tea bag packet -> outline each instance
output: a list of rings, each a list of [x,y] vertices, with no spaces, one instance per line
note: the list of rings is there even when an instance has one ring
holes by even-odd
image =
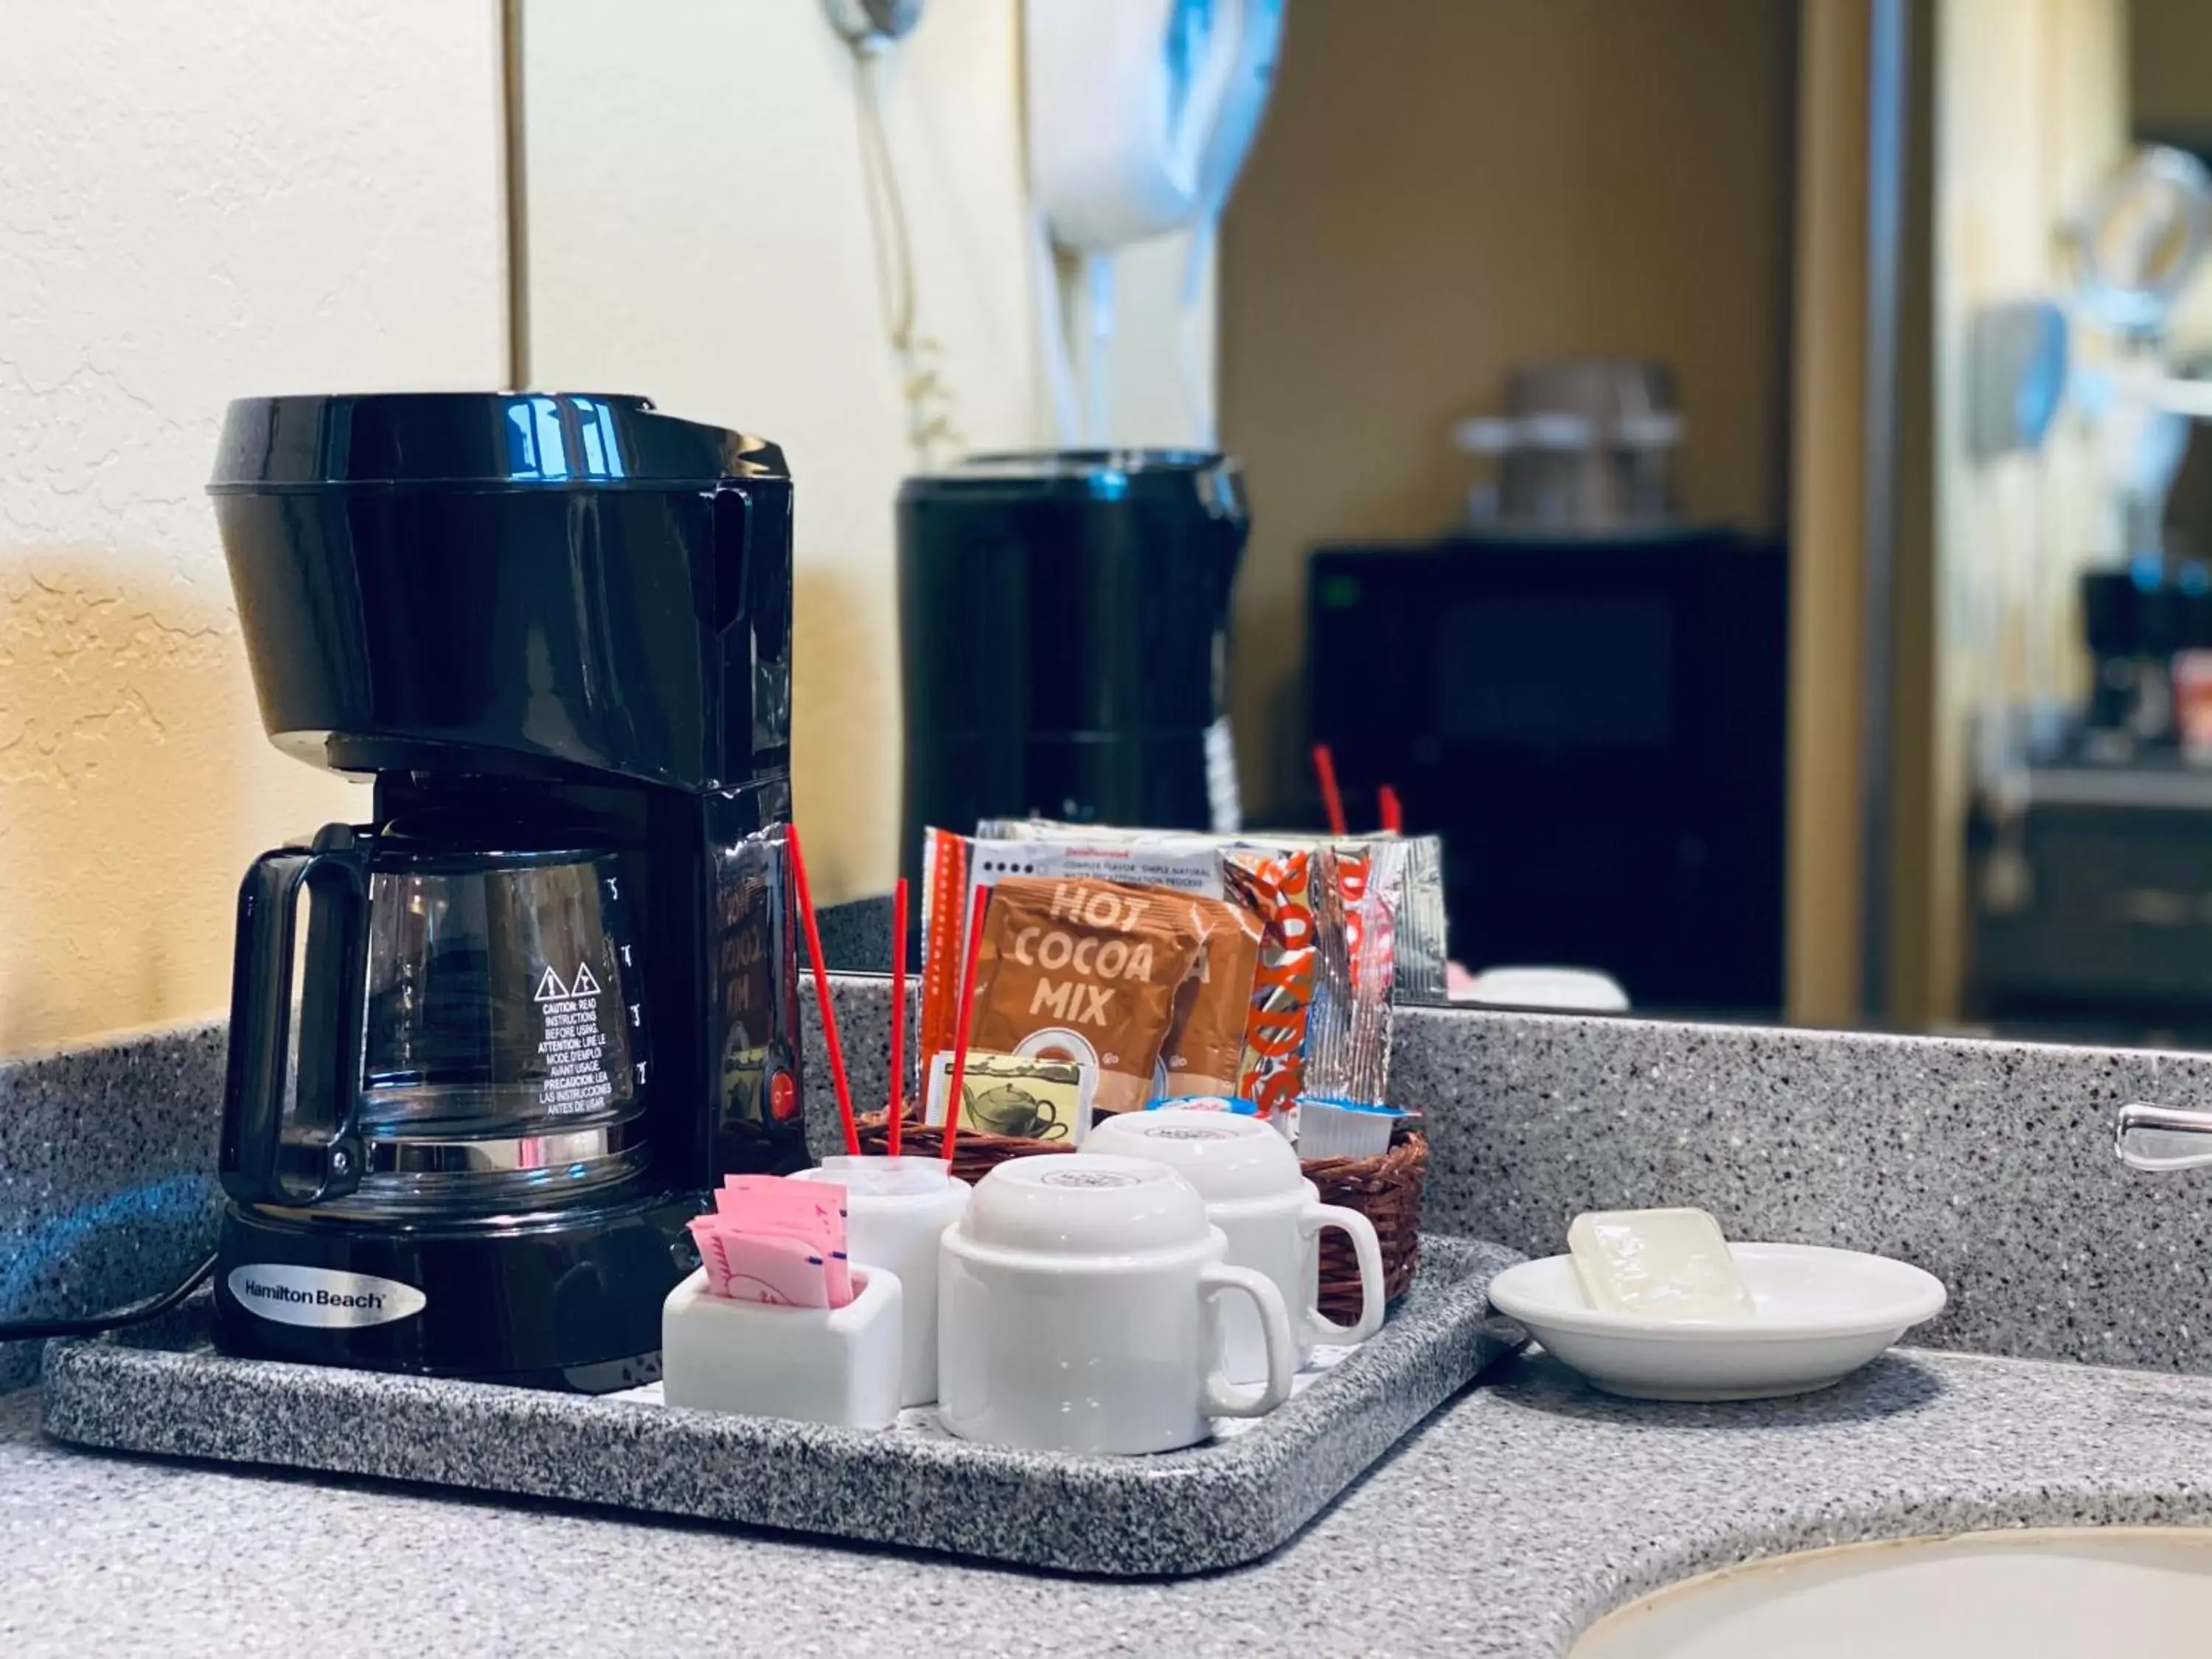
[[[1391,951],[1395,902],[1403,872],[1403,844],[1378,842],[1321,849],[1316,860],[1316,984],[1305,1059],[1305,1097],[1364,1105],[1382,1103],[1387,1092],[1390,994],[1394,967]]]
[[[1087,1060],[1055,1056],[990,1054],[970,1048],[963,1083],[962,1126],[968,1131],[1079,1145],[1091,1125],[1094,1105],[1097,1067]],[[945,1051],[933,1057],[925,1091],[925,1122],[941,1123],[945,1121],[954,1055]]]
[[[1320,856],[1319,988],[1310,1034],[1304,1091],[1309,1097],[1359,1105],[1382,1105],[1388,1093],[1395,928],[1405,867],[1406,843],[1380,842],[1326,848]]]
[[[1298,1098],[1294,1137],[1305,1158],[1373,1157],[1386,1152],[1401,1113],[1388,1104],[1395,926],[1404,869],[1405,842],[1375,842],[1323,848],[1316,860],[1318,985],[1310,1017],[1303,1091]]]
[[[1171,1027],[1180,988],[1196,969],[1205,936],[1188,896],[1166,890],[1103,881],[1017,877],[996,882],[979,949],[970,1045],[988,1052],[1087,1061],[1097,1068],[1097,1110],[1136,1110],[1151,1094],[1155,1067]]]

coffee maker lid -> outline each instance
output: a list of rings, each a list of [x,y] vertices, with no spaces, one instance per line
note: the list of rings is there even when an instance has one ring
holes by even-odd
[[[1214,452],[1180,449],[1101,449],[988,452],[968,457],[945,471],[908,478],[902,489],[907,497],[1003,495],[1108,501],[1130,500],[1186,503],[1195,498],[1203,504],[1236,503],[1239,469],[1235,459]]]
[[[434,486],[659,489],[712,484],[726,477],[787,477],[781,449],[762,438],[663,414],[642,396],[532,392],[305,395],[234,399],[228,409],[210,492],[218,494],[356,487]]]

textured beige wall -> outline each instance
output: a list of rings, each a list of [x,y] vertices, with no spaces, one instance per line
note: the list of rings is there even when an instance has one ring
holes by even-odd
[[[1327,538],[1428,536],[1460,514],[1471,471],[1449,443],[1455,418],[1498,407],[1504,371],[1518,362],[1577,353],[1658,356],[1677,366],[1689,429],[1682,472],[1691,514],[1772,530],[1784,514],[1795,9],[1779,0],[1403,0],[1388,6],[1338,2],[1292,7],[1275,105],[1226,222],[1220,295],[1224,434],[1249,465],[1255,534],[1239,590],[1236,702],[1249,797],[1260,810],[1306,787],[1302,751],[1304,556]]]
[[[2125,0],[2126,115],[2135,141],[2186,144],[2201,153],[2212,145],[2212,0]],[[2212,352],[2212,282],[2200,273],[2175,308],[2171,342],[2176,361],[2185,364]],[[2195,446],[2201,450],[2204,441],[2201,429]],[[2192,462],[2190,471],[2194,475],[2201,463]]]
[[[224,1007],[234,892],[246,860],[298,830],[356,810],[355,791],[270,750],[258,727],[212,519],[202,493],[225,399],[252,392],[496,383],[503,363],[495,13],[489,0],[397,0],[311,8],[281,0],[206,0],[153,11],[136,0],[0,0],[0,1053]]]
[[[885,343],[863,185],[851,58],[811,0],[532,0],[525,34],[533,376],[538,383],[642,392],[675,412],[759,432],[785,447],[796,485],[795,793],[817,896],[824,902],[888,888],[896,869],[900,770],[893,508],[900,480],[913,470],[896,363]],[[913,234],[921,332],[929,337],[962,447],[1003,447],[1041,441],[1048,425],[1029,298],[1018,22],[1016,0],[938,0],[881,68],[885,116]],[[1187,441],[1171,321],[1181,248],[1164,241],[1124,257],[1115,379],[1115,437],[1125,443]]]
[[[2196,143],[2212,141],[2212,6],[2204,0],[2124,0],[2130,121],[2137,131],[2190,137]]]

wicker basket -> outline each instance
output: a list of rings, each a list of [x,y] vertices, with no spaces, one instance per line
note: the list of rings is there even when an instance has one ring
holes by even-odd
[[[1407,1291],[1418,1265],[1423,1188],[1428,1151],[1425,1137],[1401,1124],[1387,1152],[1376,1158],[1304,1160],[1304,1174],[1317,1186],[1322,1202],[1357,1210],[1373,1224],[1380,1243],[1387,1297],[1394,1299]],[[1362,1302],[1356,1260],[1350,1242],[1340,1229],[1328,1229],[1321,1235],[1321,1311],[1340,1323],[1356,1322]],[[999,1163],[1011,1158],[1073,1151],[1066,1143],[963,1131],[956,1141],[952,1175],[970,1183],[978,1181]],[[942,1127],[908,1121],[902,1128],[902,1152],[922,1157],[941,1156]],[[887,1119],[882,1115],[860,1121],[862,1151],[873,1155],[887,1152]]]
[[[1357,1210],[1376,1228],[1383,1266],[1386,1297],[1395,1299],[1408,1289],[1419,1263],[1423,1190],[1428,1156],[1425,1137],[1401,1124],[1395,1129],[1389,1150],[1380,1157],[1304,1159],[1304,1172],[1317,1187],[1322,1202]],[[1352,1245],[1340,1229],[1328,1229],[1321,1235],[1319,1307],[1322,1314],[1340,1323],[1356,1322],[1361,1309],[1360,1285]]]

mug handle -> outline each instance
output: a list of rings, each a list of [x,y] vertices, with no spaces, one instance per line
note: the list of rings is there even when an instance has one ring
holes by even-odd
[[[1212,1263],[1200,1269],[1199,1293],[1218,1316],[1218,1302],[1224,1291],[1238,1291],[1251,1298],[1260,1316],[1267,1363],[1267,1380],[1255,1388],[1241,1388],[1229,1382],[1218,1360],[1209,1370],[1206,1382],[1206,1407],[1208,1415],[1240,1418],[1261,1416],[1288,1399],[1299,1358],[1280,1291],[1271,1279],[1252,1269]]]
[[[1365,1340],[1382,1326],[1385,1310],[1384,1277],[1377,1234],[1367,1216],[1348,1207],[1316,1204],[1308,1206],[1300,1218],[1301,1231],[1310,1239],[1332,1225],[1347,1234],[1354,1248],[1362,1291],[1362,1309],[1357,1324],[1348,1327],[1334,1322],[1312,1307],[1304,1310],[1301,1335],[1304,1342],[1347,1345]]]

